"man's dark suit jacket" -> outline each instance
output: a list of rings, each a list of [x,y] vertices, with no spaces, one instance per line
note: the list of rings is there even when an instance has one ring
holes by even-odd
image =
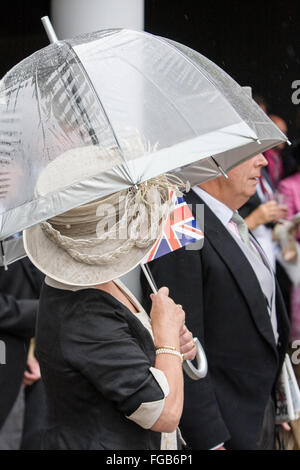
[[[0,364],[0,388],[1,392],[0,409],[0,428],[2,427],[14,403],[20,389],[26,364],[28,346],[30,338],[34,337],[35,333],[35,325],[38,306],[38,302],[43,276],[30,262],[27,258],[16,262],[9,266],[7,271],[0,267],[0,340],[4,342],[6,347],[6,364]]]
[[[186,314],[186,323],[188,327],[204,346],[208,359],[208,374],[205,379],[194,381],[185,376],[185,389],[184,410],[180,426],[184,438],[193,449],[208,449],[224,442],[227,449],[255,449],[263,419],[264,410],[275,385],[282,364],[288,341],[288,322],[284,305],[278,287],[276,297],[279,337],[278,347],[276,346],[264,296],[254,272],[245,256],[231,235],[209,208],[205,205],[205,238],[203,250],[193,251],[180,249],[149,264],[155,280],[159,287],[165,285],[169,287],[171,296],[176,303],[182,304]],[[204,202],[191,190],[186,196],[187,203],[193,204],[193,212],[195,216],[195,205]]]

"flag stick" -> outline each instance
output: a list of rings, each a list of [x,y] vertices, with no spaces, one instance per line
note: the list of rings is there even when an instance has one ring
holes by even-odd
[[[148,266],[141,263],[140,266],[148,282],[151,289],[154,294],[157,294],[158,290],[156,284],[154,280],[151,272]]]
[[[194,338],[195,345],[197,350],[196,361],[197,359],[197,369],[190,360],[185,360],[183,363],[183,368],[185,372],[190,378],[194,380],[198,380],[205,377],[207,373],[207,361],[205,353],[198,339]],[[140,266],[154,294],[157,294],[158,289],[154,280],[151,272],[148,266],[140,262]]]

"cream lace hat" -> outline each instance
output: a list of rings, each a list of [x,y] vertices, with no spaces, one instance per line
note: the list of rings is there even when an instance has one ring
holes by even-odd
[[[62,283],[79,286],[92,286],[118,278],[136,267],[152,249],[157,240],[161,235],[167,218],[173,209],[173,205],[169,197],[169,187],[178,189],[174,181],[163,175],[139,185],[83,205],[25,230],[23,236],[26,253],[34,265],[45,274]],[[106,169],[112,167],[122,160],[118,149],[90,146],[71,150],[64,153],[49,164],[41,174],[36,186],[36,193],[42,196]],[[84,168],[81,161],[85,161]]]

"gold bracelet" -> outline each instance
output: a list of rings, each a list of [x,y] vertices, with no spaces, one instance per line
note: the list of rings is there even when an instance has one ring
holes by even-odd
[[[175,351],[177,351],[176,347],[170,346],[158,346],[154,349],[158,350],[161,349],[169,349]]]
[[[183,354],[182,354],[175,349],[176,350],[172,349],[164,348],[160,348],[156,350],[156,355],[163,354],[168,354],[176,356],[180,358],[181,363],[183,362],[184,358]]]

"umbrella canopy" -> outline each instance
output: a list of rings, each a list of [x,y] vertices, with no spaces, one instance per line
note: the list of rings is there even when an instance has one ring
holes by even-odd
[[[146,33],[127,30],[106,30],[49,45],[21,62],[5,75],[0,85],[0,240],[37,223],[85,203],[140,183],[163,173],[175,171],[177,175],[193,184],[203,182],[220,175],[219,164],[226,171],[246,159],[287,139],[240,86],[212,62],[196,52],[178,43]],[[119,148],[120,158],[108,160],[105,165],[89,164],[91,152],[87,151],[87,159],[82,158],[82,177],[66,187],[62,183],[55,192],[41,194],[36,191],[36,183],[47,166],[62,154],[83,147],[92,148],[93,163],[97,157],[97,148]],[[133,153],[131,142],[138,137],[143,142]]]

